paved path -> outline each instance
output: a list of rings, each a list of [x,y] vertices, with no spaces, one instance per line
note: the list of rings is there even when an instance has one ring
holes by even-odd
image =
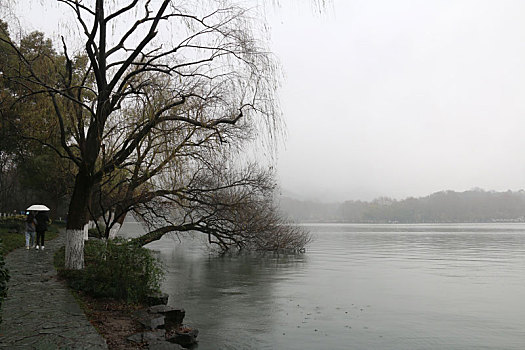
[[[8,296],[2,307],[2,313],[3,321],[0,325],[0,348],[13,349],[107,349],[106,343],[90,323],[74,298],[62,281],[58,281],[52,260],[56,250],[64,245],[65,234],[63,230],[57,238],[46,243],[44,251],[21,248],[9,253],[6,258],[6,264],[9,269],[11,277],[9,284]]]

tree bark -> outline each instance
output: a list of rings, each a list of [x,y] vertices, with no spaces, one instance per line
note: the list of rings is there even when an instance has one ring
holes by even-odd
[[[135,238],[131,240],[132,244],[137,244],[135,245],[143,246],[154,241],[161,239],[166,233],[173,232],[185,232],[195,230],[202,232],[202,228],[198,229],[196,225],[189,223],[191,224],[186,224],[175,226],[165,226],[149,232],[141,236]]]
[[[91,198],[93,184],[89,175],[86,171],[81,168],[76,176],[73,194],[70,202],[67,221],[66,232],[66,241],[65,264],[65,269],[82,269],[84,264],[84,235],[87,228],[88,216],[88,208]]]
[[[66,246],[65,267],[68,269],[81,270],[84,266],[84,229],[78,230],[66,229]]]
[[[124,215],[120,215],[118,219],[111,229],[109,230],[108,237],[110,239],[115,239],[126,217],[126,213],[122,214]],[[120,211],[118,210],[112,215],[116,215],[117,211],[118,212]]]

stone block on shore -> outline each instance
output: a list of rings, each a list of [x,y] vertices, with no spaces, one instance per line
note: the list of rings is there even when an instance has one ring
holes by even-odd
[[[144,310],[140,310],[135,313],[136,319],[147,329],[156,330],[154,329],[164,328],[165,324],[165,319],[163,315],[159,314],[151,314],[147,312]]]
[[[181,308],[175,308],[170,306],[164,305],[157,305],[149,307],[148,312],[155,314],[160,314],[164,316],[165,328],[169,330],[173,330],[178,328],[182,325],[185,314],[185,310]]]
[[[142,344],[146,343],[147,344],[159,342],[165,342],[165,331],[161,330],[156,330],[152,331],[149,331],[137,333],[132,335],[127,338],[127,340],[138,344]]]
[[[199,332],[198,329],[192,328],[186,326],[172,332],[166,333],[166,340],[170,342],[178,344],[186,348],[192,347],[193,345],[197,344],[197,337]]]

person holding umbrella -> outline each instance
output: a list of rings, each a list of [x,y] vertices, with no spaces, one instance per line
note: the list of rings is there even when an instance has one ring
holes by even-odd
[[[49,221],[49,217],[47,214],[48,208],[44,205],[32,205],[26,210],[34,210],[39,212],[35,215],[36,223],[36,249],[40,249],[44,250],[45,231],[47,230]]]
[[[39,211],[35,217],[36,221],[37,221],[36,228],[36,247],[37,251],[39,249],[39,245],[42,250],[44,250],[44,246],[45,232],[47,229],[49,218],[46,212],[42,211]]]
[[[29,249],[28,250],[35,245],[35,235],[36,223],[35,216],[33,212],[27,212],[26,225],[25,240],[26,238],[26,249]]]

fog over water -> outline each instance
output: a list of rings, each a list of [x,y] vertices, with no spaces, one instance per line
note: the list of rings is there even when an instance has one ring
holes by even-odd
[[[379,196],[388,196],[400,199],[409,196],[421,196],[442,190],[464,191],[476,187],[495,191],[520,190],[525,182],[525,138],[521,137],[525,126],[525,67],[523,63],[525,56],[525,2],[517,0],[493,1],[331,0],[321,14],[309,0],[279,1],[250,0],[242,3],[250,6],[257,4],[265,9],[271,29],[271,48],[282,63],[284,78],[280,98],[287,129],[287,141],[281,144],[277,167],[282,191],[300,198],[325,200],[370,199]],[[64,27],[57,26],[60,15],[55,2],[17,1],[22,26],[56,35],[64,33]]]

